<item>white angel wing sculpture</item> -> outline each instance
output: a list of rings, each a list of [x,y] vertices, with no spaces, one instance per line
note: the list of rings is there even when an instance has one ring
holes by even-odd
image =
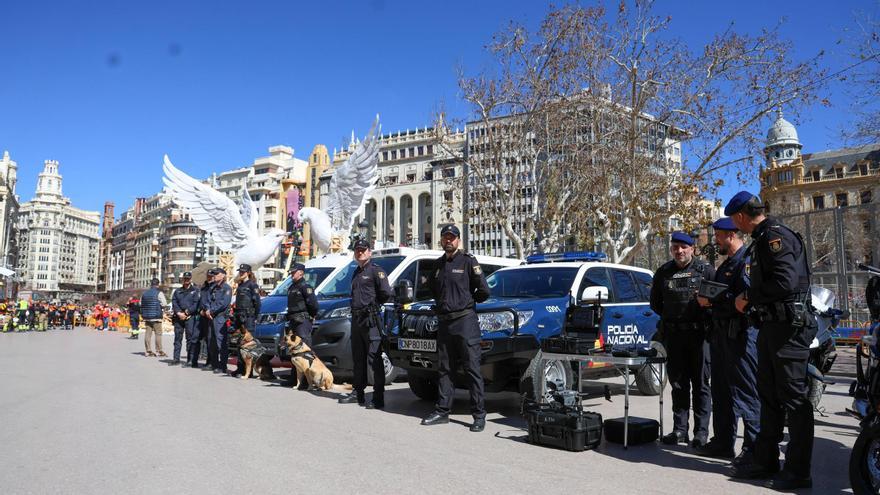
[[[326,212],[330,218],[332,227],[335,231],[347,233],[352,227],[356,214],[368,200],[368,195],[375,187],[378,177],[378,158],[381,129],[378,114],[368,134],[341,166],[336,169],[330,183],[330,195]]]
[[[309,222],[310,236],[312,241],[321,252],[329,252],[333,230],[329,216],[319,209],[310,207],[303,207],[298,214],[298,220],[302,223]]]
[[[165,154],[163,167],[164,175],[163,180],[173,201],[187,213],[198,227],[211,235],[219,248],[226,251],[235,253],[235,264],[247,263],[255,270],[262,266],[274,253],[286,234],[279,229],[268,229],[262,237],[257,230],[258,221],[256,209],[246,190],[243,193],[241,209],[228,197],[209,186],[193,178],[176,168]]]

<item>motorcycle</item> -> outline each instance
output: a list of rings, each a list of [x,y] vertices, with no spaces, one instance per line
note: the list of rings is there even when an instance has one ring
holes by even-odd
[[[860,432],[852,450],[849,465],[850,482],[855,494],[880,493],[880,345],[880,321],[873,321],[869,330],[862,338],[856,349],[856,381],[850,386],[850,395],[854,397],[852,409],[848,410],[860,420]],[[859,268],[876,275],[880,275],[880,268],[859,264]]]
[[[820,413],[819,404],[827,385],[835,383],[826,377],[837,357],[835,336],[834,331],[840,321],[848,316],[847,312],[841,310],[834,307],[835,299],[834,293],[828,289],[813,286],[811,290],[811,302],[814,309],[818,328],[817,333],[810,346],[810,354],[808,362],[808,381],[809,389],[808,396],[814,410]]]

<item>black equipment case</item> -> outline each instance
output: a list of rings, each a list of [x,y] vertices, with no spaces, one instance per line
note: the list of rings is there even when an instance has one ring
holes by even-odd
[[[629,416],[628,440],[628,445],[634,445],[648,443],[655,441],[659,435],[659,424],[656,420]],[[611,442],[622,444],[624,439],[624,418],[607,419],[604,423],[604,428],[606,439]]]
[[[602,435],[602,418],[600,414],[591,412],[584,412],[578,407],[562,406],[558,403],[544,404],[529,402],[524,405],[524,410],[528,423],[528,442],[534,444],[555,447],[577,452],[595,448],[601,443]]]
[[[567,354],[578,354],[585,355],[590,353],[594,350],[595,338],[574,337],[566,335],[560,335],[547,338],[541,341],[541,349],[545,352]]]

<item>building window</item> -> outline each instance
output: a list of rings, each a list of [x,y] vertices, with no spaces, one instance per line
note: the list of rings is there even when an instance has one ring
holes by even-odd
[[[817,182],[821,180],[821,170],[814,170],[811,172],[812,176],[812,180],[815,182]]]
[[[860,175],[864,176],[868,175],[868,165],[865,163],[861,164],[859,166]]]
[[[779,172],[777,176],[777,180],[778,184],[786,184],[792,182],[792,170],[789,170],[785,171]]]
[[[836,168],[835,169],[835,177],[839,179],[844,178],[844,168],[842,167],[838,167]]]
[[[443,169],[443,178],[454,178],[455,176],[455,169],[453,168],[445,168],[447,169]]]
[[[816,210],[820,210],[825,208],[824,201],[824,196],[813,196],[813,209]]]
[[[872,192],[869,188],[868,190],[864,190],[860,192],[860,203],[863,204],[868,204],[872,202]]]
[[[847,193],[838,193],[834,196],[836,197],[837,206],[847,206],[848,204],[848,197]]]
[[[388,151],[383,151],[382,154],[382,161],[387,161],[388,159]]]
[[[392,150],[391,153],[391,158],[392,160],[396,160],[397,158],[397,150]]]
[[[427,154],[431,155],[432,153],[433,155],[433,145],[427,145]]]
[[[423,156],[424,154],[424,146],[418,146],[417,148],[418,156]]]

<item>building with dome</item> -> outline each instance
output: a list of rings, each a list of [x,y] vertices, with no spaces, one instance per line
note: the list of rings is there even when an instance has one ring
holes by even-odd
[[[100,214],[96,211],[87,211],[74,207],[69,199],[62,195],[62,177],[59,172],[59,162],[46,159],[43,171],[39,174],[35,197],[21,205],[17,222],[19,234],[18,238],[19,256],[17,273],[24,289],[35,291],[51,297],[68,298],[96,290],[100,239]]]
[[[760,172],[761,196],[774,214],[797,213],[838,207],[872,203],[880,199],[880,143],[842,149],[803,154],[796,128],[779,112],[768,132],[766,145],[764,149],[765,163]]]

